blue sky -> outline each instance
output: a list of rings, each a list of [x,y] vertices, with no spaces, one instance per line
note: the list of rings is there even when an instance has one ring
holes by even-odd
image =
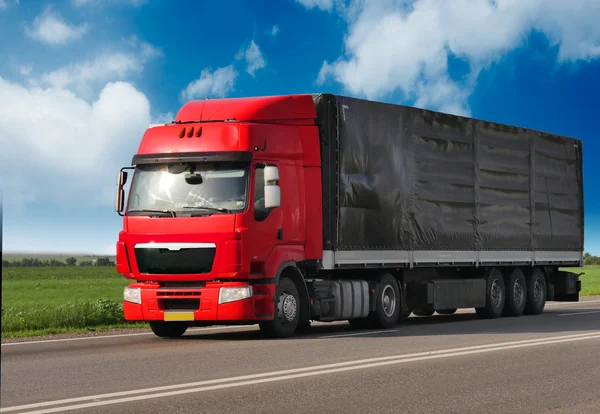
[[[422,107],[572,136],[584,140],[585,218],[586,250],[600,255],[600,215],[596,179],[600,174],[600,164],[593,158],[600,148],[597,123],[600,106],[600,2],[593,0],[527,0],[478,0],[471,2],[460,0],[277,0],[220,1],[96,0],[33,1],[0,0],[0,172],[3,195],[3,250],[12,251],[113,252],[122,219],[113,211],[114,183],[117,169],[128,164],[148,123],[169,121],[186,99],[317,92],[324,91]]]

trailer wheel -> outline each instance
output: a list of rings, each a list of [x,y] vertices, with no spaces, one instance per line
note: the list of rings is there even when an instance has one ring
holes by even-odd
[[[375,299],[376,303],[376,310],[369,315],[370,325],[374,327],[389,329],[397,324],[399,319],[399,315],[402,309],[401,298],[398,283],[394,277],[389,274],[384,274],[377,286]]]
[[[433,315],[435,311],[433,308],[434,307],[428,307],[420,309],[415,309],[411,312],[413,313],[417,316],[426,317],[432,316]]]
[[[187,323],[174,322],[151,321],[149,324],[151,329],[156,336],[166,338],[170,338],[181,337],[185,333],[187,329]]]
[[[295,332],[299,324],[300,306],[301,302],[297,288],[294,282],[289,277],[282,277],[277,287],[275,296],[274,311],[274,316],[273,320],[259,323],[260,328],[263,333],[269,337],[276,338],[283,338],[292,336]]]
[[[506,291],[502,273],[496,268],[490,268],[486,273],[485,280],[486,278],[486,304],[484,307],[476,308],[476,313],[480,318],[491,319],[499,318],[502,314],[505,302]]]
[[[508,316],[517,317],[523,315],[527,300],[527,290],[526,281],[522,271],[515,267],[505,279],[506,291],[506,302],[504,308],[503,315]]]
[[[455,308],[453,309],[445,309],[437,310],[436,312],[441,315],[453,315],[458,310]]]
[[[546,302],[546,294],[547,290],[545,277],[543,273],[539,268],[535,268],[526,279],[527,295],[526,304],[524,313],[528,315],[538,315],[542,313]]]

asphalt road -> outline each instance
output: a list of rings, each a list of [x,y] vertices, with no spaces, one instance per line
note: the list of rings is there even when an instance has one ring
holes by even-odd
[[[316,324],[307,335],[285,340],[265,340],[256,327],[194,329],[178,340],[165,340],[146,334],[2,345],[1,412],[188,413],[252,412],[259,413],[299,412],[303,413],[430,412],[591,413],[600,413],[600,299],[570,304],[549,303],[543,315],[480,321],[470,310],[452,316],[412,317],[391,331],[354,331],[346,323]]]

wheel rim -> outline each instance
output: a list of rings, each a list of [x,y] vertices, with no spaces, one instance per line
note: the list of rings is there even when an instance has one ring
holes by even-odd
[[[521,280],[517,279],[514,284],[513,289],[513,296],[515,303],[519,306],[523,303],[524,299],[524,293],[523,284]]]
[[[534,299],[536,303],[541,303],[543,293],[542,286],[539,279],[536,279],[533,287]]]
[[[491,299],[492,305],[496,308],[498,308],[501,302],[502,297],[502,293],[500,285],[497,279],[492,283],[491,292]]]
[[[294,296],[283,292],[280,296],[278,307],[280,317],[282,321],[288,323],[292,322],[295,318],[297,311],[297,302]]]
[[[393,315],[396,307],[396,296],[393,287],[387,284],[382,291],[382,308],[385,316],[390,317]]]

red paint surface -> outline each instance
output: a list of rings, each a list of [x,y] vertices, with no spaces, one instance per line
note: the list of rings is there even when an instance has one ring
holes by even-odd
[[[219,288],[247,282],[251,279],[273,279],[283,263],[322,258],[322,201],[319,132],[314,122],[316,115],[312,97],[307,95],[292,96],[209,100],[190,102],[183,105],[175,119],[186,124],[155,127],[147,130],[139,144],[138,154],[204,152],[250,151],[253,155],[250,171],[250,188],[248,208],[240,214],[217,214],[207,217],[152,218],[141,216],[125,217],[117,246],[117,270],[126,277],[140,282],[131,285],[142,288],[142,305],[125,303],[124,310],[127,320],[162,320],[161,295],[168,291],[151,282],[168,281],[207,281],[206,286],[200,289],[200,308],[194,312],[195,319],[201,321],[251,321],[273,318],[273,298],[276,287],[274,283],[253,286],[255,295],[250,299],[218,306]],[[216,253],[212,270],[207,274],[140,274],[135,258],[135,244],[148,242],[167,243],[216,243]],[[277,165],[280,172],[281,206],[273,210],[266,220],[259,222],[254,219],[254,165],[258,162]],[[283,239],[278,241],[277,234],[279,229],[283,229]],[[205,122],[231,120],[237,122]]]

